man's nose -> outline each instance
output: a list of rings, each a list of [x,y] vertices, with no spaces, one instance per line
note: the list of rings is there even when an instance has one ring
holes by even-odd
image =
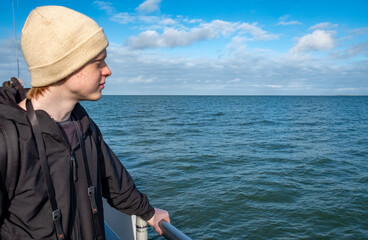
[[[107,77],[111,76],[112,73],[109,67],[108,66],[107,64],[103,69],[102,74],[102,75]]]

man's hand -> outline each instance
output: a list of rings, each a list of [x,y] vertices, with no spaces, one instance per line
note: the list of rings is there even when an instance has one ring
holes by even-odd
[[[155,213],[152,218],[147,221],[149,225],[151,225],[159,235],[162,235],[162,231],[160,227],[159,226],[159,222],[162,220],[164,220],[170,223],[170,220],[169,215],[167,211],[161,209],[155,208]]]

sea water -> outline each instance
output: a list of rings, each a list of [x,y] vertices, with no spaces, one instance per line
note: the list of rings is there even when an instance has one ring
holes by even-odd
[[[97,102],[83,102],[84,106],[100,128],[106,141],[130,173],[139,189],[148,195],[153,206],[169,210],[172,224],[193,239],[368,239],[368,97],[338,96],[142,96],[104,96]],[[163,239],[150,230],[148,239]]]

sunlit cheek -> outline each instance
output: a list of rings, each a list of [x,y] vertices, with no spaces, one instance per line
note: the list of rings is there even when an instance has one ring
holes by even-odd
[[[85,73],[83,72],[85,71],[81,71],[77,73],[75,77],[76,77],[76,78],[79,82],[83,82],[86,77],[87,77]]]

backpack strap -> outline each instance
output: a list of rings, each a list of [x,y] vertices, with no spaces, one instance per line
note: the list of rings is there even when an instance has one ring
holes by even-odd
[[[1,174],[3,179],[2,180],[6,187],[8,194],[9,199],[12,199],[14,192],[16,186],[18,181],[18,170],[19,152],[18,133],[15,124],[10,120],[0,117],[0,133],[4,141],[5,147],[0,147],[0,167],[3,171]]]
[[[90,123],[90,127],[92,135],[96,144],[99,146],[100,146],[100,142],[99,141],[97,129],[95,125],[95,124],[92,119],[89,119]]]
[[[26,102],[27,112],[27,116],[32,126],[32,130],[35,137],[38,152],[42,169],[44,180],[46,184],[47,191],[52,209],[52,220],[53,220],[58,240],[66,239],[62,228],[61,219],[61,211],[57,208],[57,204],[55,196],[55,193],[50,173],[49,167],[47,161],[46,152],[44,142],[42,136],[41,129],[37,117],[31,102],[28,98]]]
[[[98,156],[99,159],[102,158],[101,155],[102,154],[101,151],[101,143],[99,135],[100,135],[100,131],[99,131],[97,126],[92,119],[89,118],[90,124],[90,130],[94,140],[97,146]]]
[[[88,186],[88,193],[90,204],[92,216],[94,224],[94,230],[96,239],[101,240],[102,240],[102,237],[101,232],[102,234],[101,228],[98,217],[98,210],[96,202],[96,188],[97,187],[93,186],[90,174],[86,152],[84,136],[81,131],[81,126],[75,121],[73,121],[77,134],[78,140],[79,138],[79,143],[82,151],[85,170]],[[96,133],[94,127],[92,130],[94,135]]]

